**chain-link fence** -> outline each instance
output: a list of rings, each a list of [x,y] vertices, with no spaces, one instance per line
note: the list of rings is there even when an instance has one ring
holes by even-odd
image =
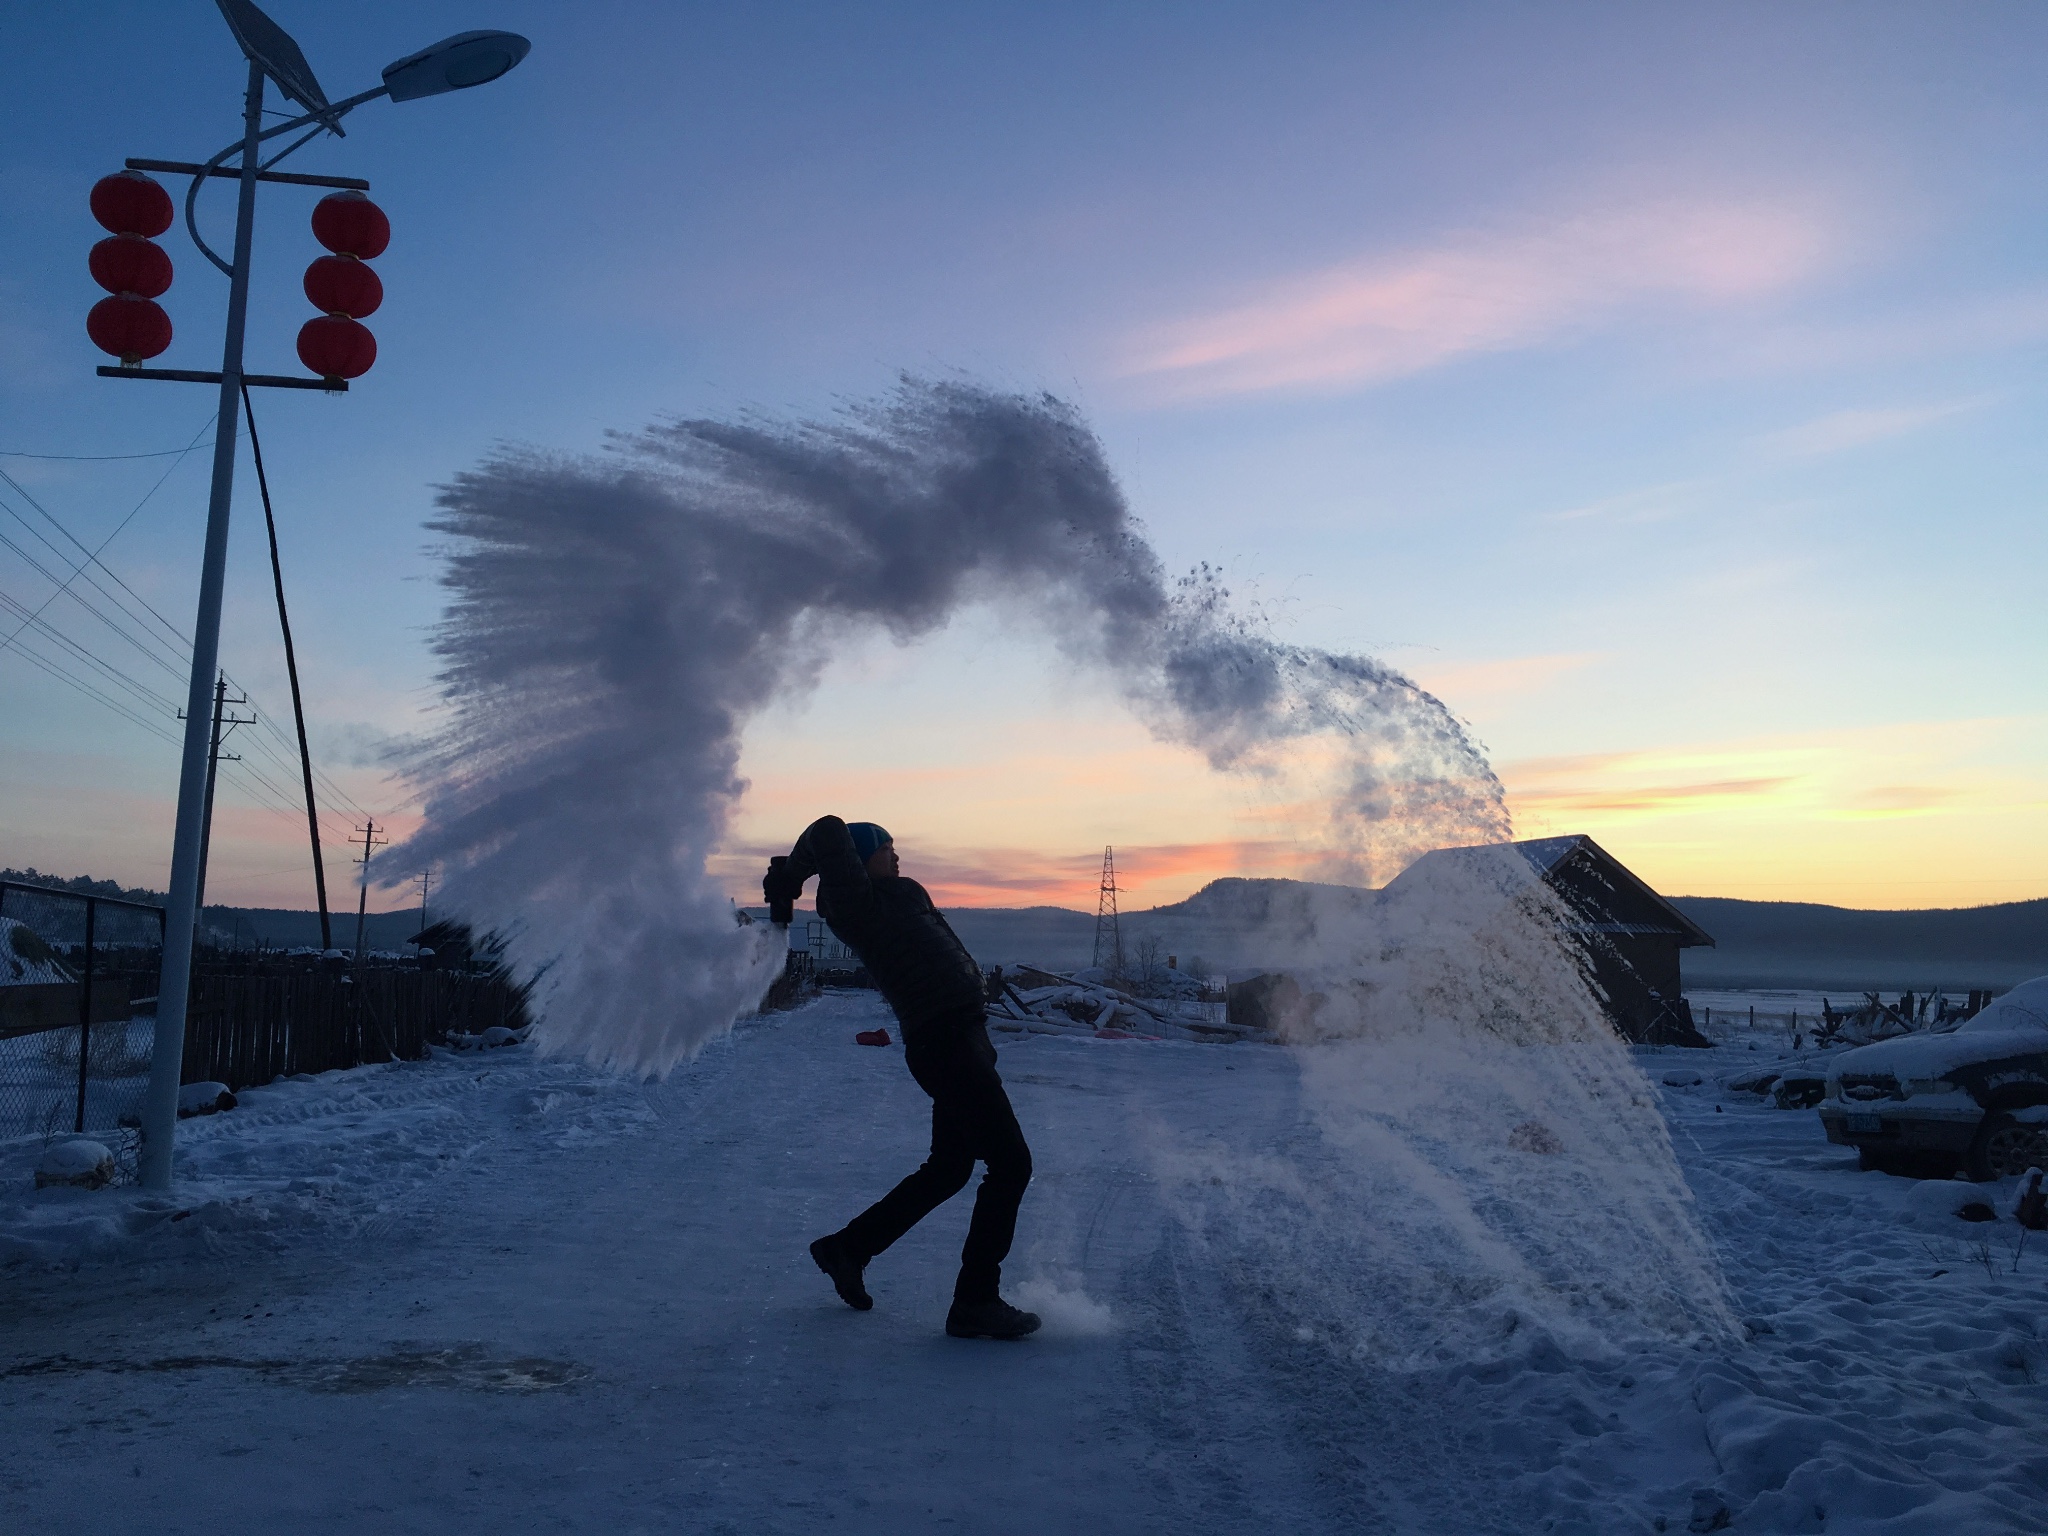
[[[49,1142],[67,1133],[89,1133],[115,1151],[117,1179],[132,1179],[154,1030],[153,993],[160,968],[163,913],[160,907],[14,882],[0,882],[0,1143]]]
[[[114,1151],[117,1183],[133,1180],[155,1031],[155,989],[161,967],[163,915],[159,907],[14,882],[0,882],[0,1148],[45,1145],[67,1134],[86,1133]],[[526,992],[490,960],[469,958],[466,946],[453,964],[345,967],[325,957],[206,954],[195,958],[182,1055],[182,1082],[219,1081],[235,1091],[285,1077],[428,1056],[430,1044],[527,1023]]]

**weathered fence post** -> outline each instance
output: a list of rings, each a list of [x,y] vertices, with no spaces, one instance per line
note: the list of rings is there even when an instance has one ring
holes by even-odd
[[[74,1133],[84,1132],[89,1073],[88,1060],[93,996],[97,899],[88,895],[85,904],[85,952],[83,964],[80,1000],[79,1068]]]

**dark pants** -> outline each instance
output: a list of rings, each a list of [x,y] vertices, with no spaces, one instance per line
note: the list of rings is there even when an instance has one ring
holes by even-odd
[[[998,1296],[1001,1263],[1012,1245],[1017,1212],[1032,1172],[1031,1155],[996,1069],[996,1053],[981,1018],[905,1030],[906,1061],[914,1078],[933,1101],[932,1150],[924,1164],[846,1226],[842,1235],[863,1262],[882,1252],[969,1182],[977,1159],[988,1166],[978,1191],[955,1290],[956,1300],[975,1302]]]

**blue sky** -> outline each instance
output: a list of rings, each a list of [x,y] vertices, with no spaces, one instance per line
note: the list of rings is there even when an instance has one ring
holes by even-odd
[[[375,766],[379,742],[420,729],[431,694],[431,487],[506,440],[577,452],[661,414],[816,411],[884,389],[905,368],[1055,390],[1085,407],[1170,566],[1210,559],[1292,639],[1382,654],[1437,689],[1490,746],[1526,831],[1590,831],[1664,890],[1901,906],[2017,899],[2048,889],[2041,360],[2048,349],[2048,107],[2037,88],[2048,18],[2036,5],[858,6],[275,4],[336,98],[432,38],[486,24],[532,37],[528,62],[492,87],[402,106],[373,102],[295,167],[368,177],[393,222],[377,367],[347,398],[259,397],[319,755],[357,808],[405,821],[404,792]],[[1170,899],[1231,865],[1248,809],[1016,637],[973,620],[911,652],[851,655],[814,701],[758,723],[733,870],[847,792],[943,858],[952,895],[973,899],[980,868],[1041,870],[1043,894],[1084,904],[1102,843],[1130,847],[1142,898]],[[206,388],[97,380],[85,334],[90,183],[130,154],[202,159],[234,136],[241,63],[211,4],[167,1],[18,11],[0,65],[0,450],[95,455],[182,447],[212,410]],[[9,654],[0,657],[0,861],[160,884],[167,861],[174,750]],[[105,558],[169,617],[190,623],[207,468],[201,452],[178,467]],[[247,902],[306,903],[290,818],[236,785],[223,793],[215,891]],[[225,659],[265,706],[287,707],[252,476],[240,482]],[[291,369],[312,195],[265,190],[250,365]],[[0,466],[83,538],[111,530],[172,460],[84,463],[5,457]],[[224,285],[174,229],[173,366],[215,367]],[[147,663],[63,602],[49,616],[111,661]],[[49,587],[0,548],[0,590],[33,606]],[[1034,740],[1074,743],[1052,782]],[[978,746],[931,726],[966,717]]]

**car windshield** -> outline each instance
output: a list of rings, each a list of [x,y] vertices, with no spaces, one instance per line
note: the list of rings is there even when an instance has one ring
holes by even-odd
[[[2048,1034],[2048,999],[2030,998],[2023,1001],[2000,999],[1959,1026],[1957,1034],[2029,1028]]]

